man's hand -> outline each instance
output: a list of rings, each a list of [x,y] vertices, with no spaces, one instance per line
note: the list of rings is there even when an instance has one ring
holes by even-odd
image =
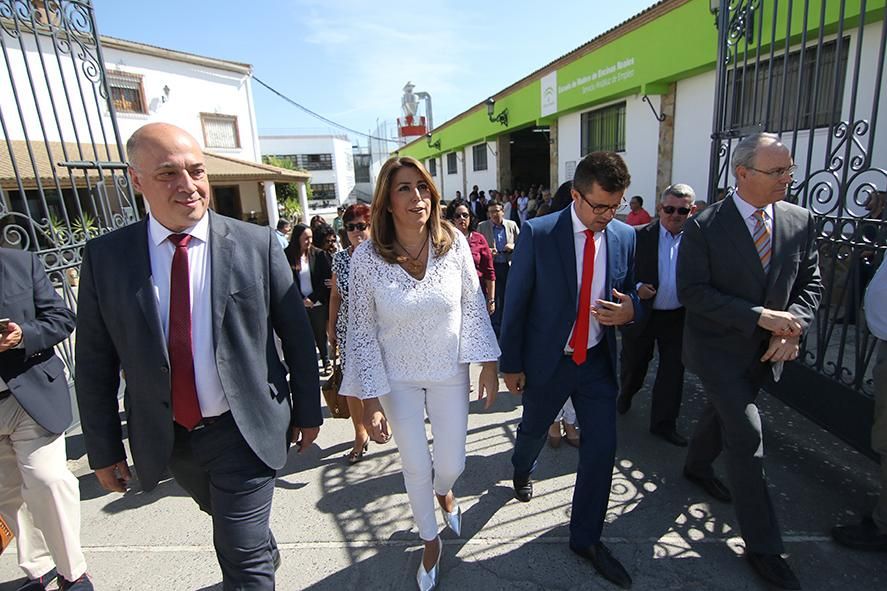
[[[484,408],[488,409],[494,404],[498,391],[499,383],[497,369],[497,363],[493,361],[483,363],[478,383],[478,400],[486,399]]]
[[[20,326],[14,322],[10,321],[5,332],[0,335],[0,352],[4,352],[18,346],[22,339],[22,331]]]
[[[308,298],[304,298],[303,301],[303,303],[306,308],[310,308],[313,307],[313,302]]]
[[[504,379],[506,387],[512,394],[521,395],[524,389],[526,381],[525,373],[521,372],[519,373],[504,373]]]
[[[761,327],[777,336],[794,337],[799,337],[802,332],[802,327],[792,313],[785,311],[771,310],[765,308],[759,318],[757,324]]]
[[[616,303],[604,300],[597,300],[596,306],[591,308],[591,314],[601,325],[608,326],[618,326],[626,324],[632,321],[634,317],[634,310],[633,303],[630,297],[613,289],[612,292],[614,297],[618,299],[620,303]]]
[[[300,454],[309,448],[318,436],[320,428],[316,427],[304,428],[293,426],[291,432],[291,441],[296,443],[298,447],[298,453]]]
[[[94,470],[96,477],[100,485],[105,491],[126,493],[128,487],[128,483],[131,478],[131,473],[125,459],[110,466]]]
[[[646,283],[640,286],[637,291],[639,298],[643,300],[647,300],[652,298],[656,296],[657,291],[655,287],[651,284]]]
[[[513,252],[514,248],[514,245],[512,244],[506,244],[503,248],[503,249],[505,253],[509,253]]]
[[[770,339],[769,347],[761,359],[762,362],[771,362],[790,361],[794,360],[798,357],[799,349],[799,337],[778,336],[774,334]]]
[[[388,423],[378,399],[367,399],[363,401],[364,403],[364,415],[363,419],[364,425],[371,439],[377,443],[387,443],[391,437]]]

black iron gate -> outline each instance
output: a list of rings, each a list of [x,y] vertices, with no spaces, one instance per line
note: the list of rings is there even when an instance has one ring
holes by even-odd
[[[0,246],[33,250],[41,259],[53,283],[72,309],[76,309],[76,291],[82,247],[88,239],[135,221],[138,213],[126,169],[123,146],[117,124],[114,100],[110,93],[92,3],[88,0],[0,0],[0,50],[3,62],[0,66],[0,187]],[[69,340],[58,348],[69,370],[73,374],[72,347]]]
[[[884,1],[721,0],[717,15],[719,43],[709,189],[710,201],[726,196],[733,178],[728,163],[736,140],[759,130],[777,133],[791,150],[798,169],[787,199],[811,210],[817,218],[820,263],[826,289],[823,301],[804,343],[799,360],[787,368],[774,393],[863,451],[868,451],[873,389],[872,374],[875,340],[866,327],[862,305],[864,290],[884,256],[887,231],[887,129],[880,109],[882,97],[887,98],[885,67],[887,16]]]

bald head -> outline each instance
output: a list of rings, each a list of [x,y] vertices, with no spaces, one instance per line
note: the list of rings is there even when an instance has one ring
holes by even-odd
[[[202,160],[202,152],[198,143],[194,137],[186,131],[172,124],[158,122],[144,125],[133,133],[126,143],[126,152],[130,166],[137,170],[142,170],[145,151],[158,148],[169,149],[176,147],[186,148],[200,154]]]

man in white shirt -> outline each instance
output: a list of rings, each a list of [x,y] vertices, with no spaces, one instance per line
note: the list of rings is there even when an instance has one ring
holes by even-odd
[[[292,228],[292,224],[288,220],[281,218],[278,222],[275,232],[275,236],[284,250],[289,245],[289,238]]]
[[[117,398],[121,371],[127,380],[124,400],[130,449],[143,490],[153,489],[167,468],[203,511],[212,516],[213,538],[226,589],[272,590],[279,555],[268,525],[276,473],[285,464],[289,442],[298,442],[300,453],[315,440],[322,420],[319,402],[319,380],[309,324],[282,249],[271,230],[208,212],[210,192],[202,151],[193,136],[171,124],[151,123],[137,130],[126,143],[133,186],[145,197],[151,217],[88,242],[84,251],[79,297],[76,349],[76,388],[89,464],[106,491],[125,492],[131,477],[122,438]],[[275,349],[274,332],[279,336],[290,378]]]
[[[870,332],[877,340],[873,377],[875,386],[874,418],[872,430],[872,447],[880,456],[880,493],[879,498],[870,518],[864,518],[860,524],[834,527],[831,534],[838,543],[855,549],[862,550],[887,552],[887,257],[885,257],[866,291],[864,304],[866,321]]]

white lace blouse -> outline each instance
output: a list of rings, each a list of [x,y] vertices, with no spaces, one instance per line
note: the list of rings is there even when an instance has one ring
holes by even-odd
[[[430,254],[425,276],[418,281],[398,265],[387,262],[378,255],[370,241],[357,246],[351,260],[346,350],[347,359],[340,391],[361,398],[376,398],[390,392],[389,380],[432,383],[446,380],[456,375],[464,364],[471,362],[494,361],[499,357],[500,351],[493,331],[467,241],[458,231],[451,249],[440,258]]]

